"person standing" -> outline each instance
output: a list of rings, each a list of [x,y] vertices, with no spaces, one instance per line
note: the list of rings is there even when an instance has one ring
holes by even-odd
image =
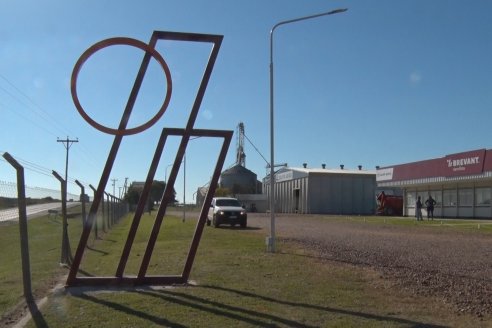
[[[430,194],[429,193],[429,197],[425,202],[425,204],[427,208],[427,219],[432,218],[432,221],[434,218],[434,213],[433,215],[434,209],[435,204],[436,206],[436,201],[432,198]]]
[[[422,203],[421,198],[419,195],[416,204],[416,215],[417,221],[422,220],[423,220],[422,211]]]

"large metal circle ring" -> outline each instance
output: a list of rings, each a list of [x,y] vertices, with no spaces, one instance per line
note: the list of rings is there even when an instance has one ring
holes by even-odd
[[[103,132],[114,135],[130,135],[139,133],[149,128],[157,122],[162,116],[166,110],[170,101],[172,90],[172,81],[169,67],[158,51],[149,45],[141,41],[135,39],[122,37],[116,37],[103,40],[95,44],[86,50],[81,56],[74,67],[71,78],[71,92],[73,101],[80,115],[91,125],[95,128]],[[167,87],[166,96],[161,107],[155,116],[145,123],[133,128],[113,129],[100,124],[93,120],[84,110],[79,100],[77,92],[77,81],[80,70],[89,57],[100,50],[113,45],[126,45],[138,48],[150,54],[160,65],[165,72]]]

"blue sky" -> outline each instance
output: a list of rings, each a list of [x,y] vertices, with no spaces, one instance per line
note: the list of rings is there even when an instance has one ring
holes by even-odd
[[[154,30],[201,33],[225,35],[222,46],[194,128],[235,130],[239,122],[244,122],[246,135],[266,158],[270,159],[269,100],[269,31],[276,22],[340,8],[348,8],[348,12],[280,26],[274,33],[275,91],[275,161],[299,168],[305,162],[310,167],[319,167],[325,162],[330,169],[344,164],[346,168],[385,166],[438,157],[457,152],[491,147],[492,69],[492,1],[340,1],[262,0],[240,1],[215,0],[201,1],[50,1],[2,0],[0,15],[0,151],[38,166],[38,170],[26,169],[26,185],[58,189],[60,184],[44,170],[65,173],[65,149],[57,138],[79,139],[70,149],[69,179],[96,186],[113,140],[113,136],[97,131],[85,122],[76,110],[70,94],[70,77],[77,59],[91,45],[106,38],[124,36],[147,42]],[[162,127],[184,127],[210,50],[210,46],[185,43],[159,42],[157,48],[169,66],[173,81],[172,99],[164,117],[153,127],[138,135],[125,137],[111,175],[115,182],[116,195],[127,177],[129,182],[144,180]],[[104,125],[116,128],[142,55],[139,50],[120,46],[105,49],[92,57],[81,70],[78,88],[82,104],[92,118]],[[209,180],[219,147],[218,140],[195,139],[189,143],[186,167],[186,201],[191,202],[197,188]],[[150,68],[131,121],[130,126],[142,124],[155,114],[165,95],[166,84],[162,71],[154,62]],[[246,167],[262,178],[266,175],[265,162],[246,140]],[[166,146],[156,179],[164,180],[175,154],[177,138]],[[15,172],[3,159],[0,163],[0,181],[15,182]],[[235,161],[236,136],[234,136],[225,165],[230,167]],[[175,186],[179,201],[183,200],[183,169]],[[68,191],[78,195],[80,189],[71,182]],[[113,193],[111,181],[106,190]]]

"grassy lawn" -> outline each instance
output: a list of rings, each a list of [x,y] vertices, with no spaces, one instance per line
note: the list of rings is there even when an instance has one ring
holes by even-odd
[[[39,298],[45,295],[48,289],[52,288],[55,281],[58,281],[60,275],[65,273],[66,269],[60,266],[62,231],[61,217],[53,218],[45,217],[29,220],[28,225],[29,246],[30,254],[30,266],[32,281],[32,287],[35,298]],[[22,269],[21,262],[19,228],[17,221],[12,223],[3,223],[0,227],[0,248],[1,252],[0,271],[0,312],[3,314],[23,300]],[[81,221],[78,217],[77,219],[69,219],[69,239],[72,245],[72,251],[75,247],[75,244],[81,232]]]
[[[472,233],[478,230],[483,233],[492,233],[492,220],[474,219],[462,219],[440,218],[436,218],[433,220],[427,220],[425,217],[423,221],[416,221],[416,219],[411,217],[395,217],[373,216],[328,216],[324,218],[328,218],[334,220],[348,221],[356,223],[361,223],[381,225],[390,225],[414,227],[419,228],[423,227],[432,228],[444,229],[456,231],[467,232],[467,231]]]
[[[194,285],[162,288],[136,288],[117,291],[113,289],[61,289],[50,296],[35,321],[30,321],[26,327],[46,326],[53,327],[286,327],[414,327],[426,325],[433,326],[486,327],[487,323],[466,315],[457,316],[438,299],[415,297],[396,288],[369,269],[326,261],[286,243],[278,243],[278,254],[265,253],[265,232],[251,227],[247,229],[206,227],[191,274]],[[61,225],[44,218],[29,221],[32,261],[39,260],[40,264],[33,264],[33,281],[37,287],[53,281],[53,277],[68,272],[58,265],[60,255]],[[166,217],[149,269],[148,274],[180,274],[195,225],[193,220],[183,222],[178,217]],[[124,220],[86,250],[81,267],[85,275],[114,275],[131,220]],[[18,229],[16,225],[0,227],[0,246],[13,250],[10,254],[2,254],[0,292],[0,300],[3,312],[21,299],[22,292],[19,255],[14,251],[18,246]],[[138,269],[153,219],[146,214],[143,218],[125,273],[133,276]],[[74,235],[80,232],[79,220],[70,219],[70,232]],[[374,218],[366,218],[366,222],[377,224],[390,224],[390,219],[371,222]],[[397,224],[414,224],[409,220],[395,219]],[[75,236],[71,236],[73,250],[78,240]],[[358,217],[337,219],[364,220]],[[15,263],[9,267],[3,263]]]

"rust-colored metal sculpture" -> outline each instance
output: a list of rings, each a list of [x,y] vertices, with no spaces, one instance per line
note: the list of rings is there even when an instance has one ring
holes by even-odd
[[[209,80],[216,60],[223,36],[202,34],[159,31],[154,31],[150,40],[149,45],[131,38],[113,38],[104,40],[95,44],[86,51],[77,62],[73,71],[71,83],[72,98],[77,109],[83,118],[96,129],[115,136],[114,140],[88,215],[70,270],[67,280],[67,286],[159,285],[182,284],[187,283],[206,221],[209,207],[218,182],[219,177],[234,131],[210,130],[194,129],[194,124]],[[79,276],[78,272],[91,230],[120,145],[122,140],[123,136],[139,133],[154,125],[162,116],[168,107],[172,91],[172,83],[170,71],[166,63],[155,47],[158,40],[165,40],[210,43],[212,50],[196,95],[186,127],[182,129],[164,128],[159,139],[143,190],[138,203],[123,251],[114,276],[100,277]],[[223,143],[215,167],[207,194],[201,210],[182,273],[181,275],[168,275],[148,276],[147,271],[160,229],[163,222],[167,207],[173,196],[174,184],[189,141],[191,137],[204,137],[223,138]],[[110,128],[97,123],[88,116],[80,104],[77,93],[77,80],[79,72],[86,60],[97,51],[113,45],[128,45],[144,50],[145,54],[128,101],[119,125],[117,129]],[[137,276],[125,276],[124,272],[137,230],[149,196],[152,183],[168,136],[180,136],[181,140],[171,172],[169,176],[141,264]],[[166,96],[162,106],[154,117],[147,122],[134,128],[126,128],[151,57],[155,59],[163,69],[166,76],[167,88]]]

